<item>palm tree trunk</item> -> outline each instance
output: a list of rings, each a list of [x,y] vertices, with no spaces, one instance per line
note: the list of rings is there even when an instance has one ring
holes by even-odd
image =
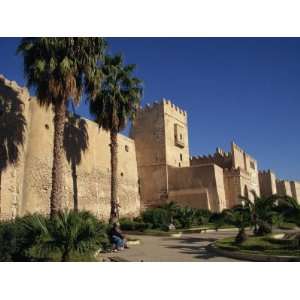
[[[65,249],[62,255],[61,263],[62,262],[68,262],[70,258],[68,249]]]
[[[74,211],[78,212],[78,192],[77,179],[76,162],[73,160],[72,159],[71,166],[72,171],[73,189],[73,193],[74,207]]]
[[[64,184],[63,186],[64,171],[63,173],[64,167],[64,155],[63,142],[65,119],[66,109],[65,100],[60,102],[56,103],[55,107],[54,126],[54,136],[53,157],[52,180],[52,186],[50,204],[50,212],[51,216],[57,214],[62,208],[62,202],[64,190],[63,191]]]
[[[110,132],[111,144],[111,206],[110,221],[108,221],[112,224],[118,221],[118,205],[117,200],[118,188],[117,175],[118,159],[117,154],[118,150],[117,135],[117,130],[111,130]]]

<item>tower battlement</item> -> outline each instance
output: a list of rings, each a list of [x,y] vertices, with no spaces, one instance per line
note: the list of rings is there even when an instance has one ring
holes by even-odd
[[[142,106],[140,106],[139,112],[142,113],[146,113],[151,111],[156,110],[159,108],[163,108],[165,112],[173,113],[187,117],[187,112],[174,104],[171,101],[164,98],[163,98],[159,101],[155,101],[151,103],[147,103],[146,105]]]

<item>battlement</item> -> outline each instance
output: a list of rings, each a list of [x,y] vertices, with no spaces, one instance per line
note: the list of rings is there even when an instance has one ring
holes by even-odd
[[[21,96],[26,96],[28,99],[30,96],[28,89],[26,87],[22,87],[18,85],[16,81],[13,81],[6,79],[4,75],[0,74],[0,84],[6,86],[11,89],[17,93],[23,95]]]
[[[187,112],[179,107],[172,103],[171,100],[168,100],[164,98],[163,97],[162,102],[163,104],[165,108],[166,108],[173,111],[174,112],[180,114],[184,116],[187,116]]]
[[[196,156],[192,156],[190,159],[190,164],[193,165],[200,165],[209,163],[213,163],[223,168],[231,168],[232,166],[232,156],[230,152],[226,152],[220,148],[217,148],[215,153],[213,155],[209,154],[209,155]]]
[[[269,169],[267,170],[259,170],[258,172],[260,177],[261,176],[270,176],[272,174],[276,175]]]

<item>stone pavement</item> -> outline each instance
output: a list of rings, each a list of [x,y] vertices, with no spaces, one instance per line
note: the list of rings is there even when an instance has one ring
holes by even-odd
[[[238,261],[233,259],[219,256],[213,253],[207,249],[207,246],[218,239],[222,239],[236,234],[235,232],[229,231],[225,231],[221,232],[212,232],[204,233],[184,234],[179,238],[170,237],[139,235],[130,235],[131,238],[136,238],[141,241],[140,245],[133,245],[128,249],[115,253],[101,254],[101,258],[107,259],[109,257],[117,257],[129,261],[133,261],[137,262],[141,261],[150,262],[196,262],[215,261],[219,262],[232,261]]]

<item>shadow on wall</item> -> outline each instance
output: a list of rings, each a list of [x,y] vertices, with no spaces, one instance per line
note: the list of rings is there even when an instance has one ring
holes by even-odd
[[[2,201],[1,196],[2,182],[2,174],[8,166],[16,164],[18,162],[20,154],[20,150],[22,149],[25,139],[26,120],[23,114],[24,105],[22,101],[18,98],[18,93],[12,90],[7,88],[0,85],[0,214],[1,216]]]
[[[77,175],[77,167],[80,163],[82,158],[82,154],[87,150],[88,146],[89,140],[86,121],[83,119],[81,119],[75,115],[69,115],[66,124],[65,122],[64,135],[64,147],[68,163],[71,165],[72,176],[73,186],[73,192],[74,210],[78,212],[78,196]]]

